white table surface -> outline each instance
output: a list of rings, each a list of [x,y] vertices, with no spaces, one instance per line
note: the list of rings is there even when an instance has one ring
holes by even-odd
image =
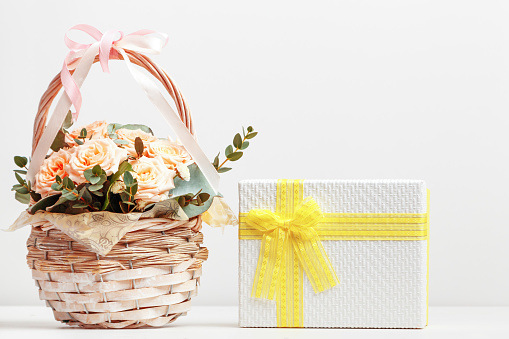
[[[85,338],[142,338],[146,339],[169,338],[202,338],[261,338],[265,339],[306,338],[316,339],[327,338],[398,338],[509,338],[509,307],[431,307],[429,315],[429,326],[422,330],[385,330],[363,329],[271,329],[238,328],[237,324],[238,316],[238,307],[195,307],[188,314],[167,327],[157,328],[126,330],[86,330],[67,326],[55,321],[50,309],[40,306],[1,306],[0,311],[0,339],[47,338],[70,338],[74,339]]]

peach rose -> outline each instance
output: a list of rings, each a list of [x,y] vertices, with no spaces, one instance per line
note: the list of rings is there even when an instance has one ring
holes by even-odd
[[[127,152],[125,149],[119,148],[111,139],[107,138],[105,139],[96,139],[88,140],[82,145],[75,147],[69,162],[65,167],[65,169],[71,179],[77,183],[82,183],[86,181],[83,174],[85,170],[93,168],[95,165],[99,165],[105,171],[107,175],[110,175],[117,171],[119,164],[127,158]]]
[[[144,156],[131,162],[134,171],[132,176],[137,179],[138,185],[138,189],[134,199],[150,202],[158,202],[169,198],[168,192],[175,187],[173,180],[175,172],[168,169],[160,157],[150,158]]]
[[[167,167],[171,170],[177,170],[177,165],[182,164],[188,166],[194,162],[189,154],[182,145],[180,145],[167,139],[162,139],[149,143],[145,148],[145,155],[148,157],[155,157],[160,156]]]
[[[48,196],[56,194],[57,192],[51,189],[51,185],[56,182],[54,178],[58,175],[62,178],[69,176],[65,170],[65,166],[69,163],[71,157],[71,153],[67,150],[62,149],[57,152],[52,153],[47,159],[45,159],[41,167],[35,177],[35,183],[33,187],[34,191],[40,194],[44,198]]]
[[[137,156],[135,148],[135,141],[136,137],[140,137],[143,142],[145,147],[151,142],[158,140],[156,137],[139,129],[133,130],[121,128],[116,131],[119,140],[120,139],[128,142],[128,145],[122,145],[127,151],[129,155]]]
[[[79,138],[81,130],[84,128],[87,130],[87,141],[91,136],[93,140],[94,139],[104,138],[108,137],[107,127],[108,123],[105,121],[96,121],[91,124],[74,129],[70,134],[66,134],[66,143],[71,146],[75,146],[78,144],[73,140]]]

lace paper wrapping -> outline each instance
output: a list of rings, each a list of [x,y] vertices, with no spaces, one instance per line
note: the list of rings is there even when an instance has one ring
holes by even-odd
[[[67,235],[85,246],[91,251],[102,256],[107,255],[114,245],[119,242],[122,237],[133,228],[140,219],[159,218],[164,218],[176,220],[188,220],[187,216],[174,199],[168,199],[155,205],[151,210],[143,213],[132,213],[124,214],[108,212],[104,211],[85,213],[74,215],[59,213],[54,213],[43,211],[38,211],[34,215],[30,214],[26,211],[22,212],[16,221],[6,230],[11,232],[27,225],[40,226],[59,229]]]

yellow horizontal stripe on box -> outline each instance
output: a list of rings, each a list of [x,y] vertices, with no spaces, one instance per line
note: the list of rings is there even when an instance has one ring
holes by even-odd
[[[320,221],[315,229],[321,240],[426,240],[428,235],[427,214],[379,214],[325,213],[323,221]],[[239,239],[262,239],[263,232],[251,227],[245,222],[248,213],[240,213]]]

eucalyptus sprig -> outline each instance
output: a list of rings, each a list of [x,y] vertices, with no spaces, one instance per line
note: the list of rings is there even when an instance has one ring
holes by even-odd
[[[137,192],[138,188],[138,183],[136,179],[132,175],[128,170],[124,174],[123,178],[126,188],[120,193],[120,197],[122,201],[119,205],[123,212],[124,213],[128,213],[135,207],[134,198]]]
[[[234,136],[233,141],[233,145],[228,145],[225,150],[226,159],[219,165],[219,157],[220,153],[216,156],[212,164],[218,173],[223,173],[228,171],[233,168],[227,167],[223,167],[227,161],[237,161],[242,157],[244,153],[243,151],[248,148],[249,144],[248,140],[253,138],[259,133],[254,131],[252,126],[247,127],[247,133],[242,127],[242,137],[239,132]]]
[[[27,169],[28,159],[25,157],[19,156],[15,156],[14,159],[15,164],[21,169],[14,170],[16,179],[18,184],[13,185],[11,190],[15,192],[15,199],[20,202],[24,204],[29,204],[31,196],[35,201],[41,200],[41,196],[39,194],[32,190],[31,182],[22,177],[22,175],[26,175],[28,168]]]
[[[58,200],[52,207],[52,208],[65,203],[71,208],[78,209],[88,208],[92,211],[98,211],[101,207],[101,199],[104,195],[103,191],[105,183],[107,185],[107,174],[98,164],[92,168],[85,170],[83,174],[85,178],[88,182],[82,183],[77,186],[69,177],[62,178],[57,175],[55,179],[55,183],[52,184],[51,189],[62,192],[61,196]]]

